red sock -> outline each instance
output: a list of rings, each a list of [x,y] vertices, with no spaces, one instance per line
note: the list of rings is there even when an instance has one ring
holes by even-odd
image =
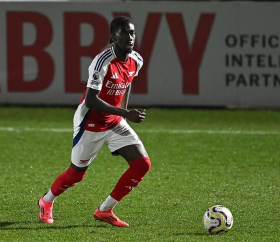
[[[126,172],[122,175],[111,194],[111,198],[112,197],[118,201],[119,201],[125,196],[131,192],[142,180],[145,175],[149,170],[151,166],[151,163],[149,157],[143,157],[134,161],[128,162],[129,166],[130,166]]]
[[[78,182],[80,182],[84,177],[86,173],[86,171],[82,172],[77,171],[73,168],[70,166],[66,171],[59,175],[51,187],[51,189],[52,193],[56,196],[58,196],[64,192],[64,191],[73,186]]]

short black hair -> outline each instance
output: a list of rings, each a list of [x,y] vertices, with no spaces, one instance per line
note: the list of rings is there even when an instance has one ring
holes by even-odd
[[[132,23],[133,25],[133,22],[131,18],[127,16],[119,16],[115,17],[111,22],[110,27],[110,45],[113,41],[112,42],[112,38],[111,34],[117,32],[122,25],[123,27],[123,25]]]

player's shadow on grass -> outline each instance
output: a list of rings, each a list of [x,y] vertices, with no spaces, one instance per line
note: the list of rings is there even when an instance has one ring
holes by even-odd
[[[83,228],[104,228],[107,226],[103,225],[74,225],[64,226],[52,225],[48,225],[38,222],[23,222],[21,221],[17,222],[13,221],[15,222],[0,222],[0,230],[31,230],[54,229],[52,230],[60,229],[64,229]],[[38,227],[26,227],[27,224],[37,224],[40,226]]]
[[[0,222],[0,228],[5,227],[11,225],[17,224],[17,222]]]
[[[191,233],[185,232],[187,233],[173,233],[174,236],[184,236],[188,235],[189,237],[189,235],[200,236],[207,236],[208,234],[202,232],[198,233],[200,232]]]

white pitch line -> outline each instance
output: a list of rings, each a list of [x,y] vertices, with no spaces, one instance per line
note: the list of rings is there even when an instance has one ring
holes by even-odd
[[[18,132],[55,132],[59,133],[68,132],[73,132],[73,129],[66,129],[50,128],[38,128],[22,127],[0,127],[0,131]]]
[[[173,134],[171,133],[181,134],[179,133],[186,134],[233,134],[237,135],[239,134],[258,135],[280,135],[280,131],[272,130],[274,131],[264,131],[256,130],[252,131],[244,130],[192,130],[187,129],[185,130],[143,130],[143,132],[150,133],[168,133]],[[140,132],[142,131],[137,131]]]
[[[241,130],[201,130],[183,129],[179,130],[165,129],[157,129],[159,130],[150,129],[140,130],[142,129],[138,130],[135,130],[139,133],[157,133],[178,134],[223,134],[244,135],[280,135],[280,129],[279,131],[275,130],[269,131],[253,130],[255,131]],[[0,131],[15,132],[56,132],[58,133],[73,132],[73,129],[61,128],[41,128],[19,127],[0,127]]]

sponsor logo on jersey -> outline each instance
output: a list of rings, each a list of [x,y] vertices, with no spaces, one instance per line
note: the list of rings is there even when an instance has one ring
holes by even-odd
[[[107,88],[114,89],[126,89],[128,86],[129,88],[130,82],[122,83],[113,83],[112,81],[108,80],[107,81],[105,85]]]
[[[127,87],[131,86],[130,85],[130,82],[122,83],[113,83],[113,82],[109,80],[108,79],[105,85],[105,87],[109,88],[109,90],[107,92],[108,95],[113,95],[117,96],[120,95],[124,95],[126,91]]]

